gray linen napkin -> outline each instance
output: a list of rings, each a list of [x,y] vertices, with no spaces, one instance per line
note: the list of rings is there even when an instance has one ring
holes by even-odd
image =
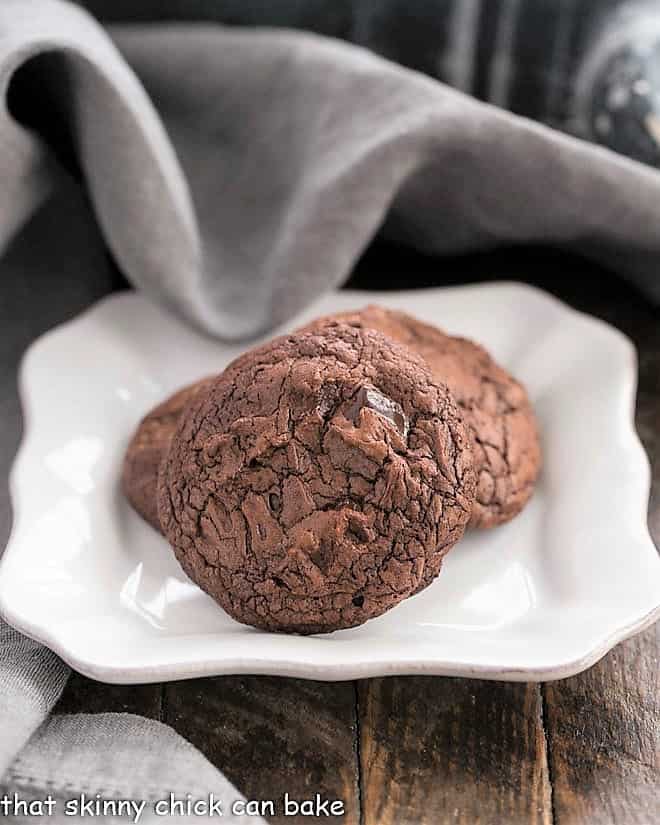
[[[660,245],[656,217],[660,196],[660,179],[654,170],[501,111],[345,43],[279,29],[244,30],[192,24],[117,27],[111,31],[126,63],[103,31],[82,9],[51,0],[6,0],[0,7],[0,89],[5,89],[16,68],[32,58],[36,106],[51,112],[51,127],[67,131],[100,226],[121,269],[133,283],[211,333],[232,339],[249,336],[287,318],[323,290],[344,280],[358,254],[378,230],[432,252],[446,253],[528,241],[562,244],[603,260],[660,292],[654,276]],[[19,127],[8,113],[0,115],[0,167],[4,185],[0,194],[0,237],[11,232],[52,182],[53,157],[40,140]],[[30,110],[30,101],[20,100],[20,111]]]
[[[357,256],[377,231],[431,252],[446,253],[528,241],[560,244],[607,262],[660,298],[655,270],[660,260],[660,235],[656,226],[660,202],[660,177],[651,169],[476,102],[433,81],[350,46],[311,35],[277,30],[243,31],[205,25],[135,26],[112,29],[113,41],[83,10],[56,0],[4,0],[0,5],[0,96],[12,106],[0,108],[0,248],[7,248],[29,216],[72,187],[71,166],[78,170],[96,220],[119,266],[133,284],[207,332],[233,339],[252,335],[289,317],[322,291],[343,282]],[[67,670],[51,653],[1,625],[0,632],[0,768],[6,788],[69,795],[75,790],[141,798],[171,790],[183,793],[216,790],[227,798],[236,793],[202,756],[165,727],[133,717],[109,716],[45,720],[66,680]],[[31,254],[44,265],[50,253],[47,242],[33,244]]]

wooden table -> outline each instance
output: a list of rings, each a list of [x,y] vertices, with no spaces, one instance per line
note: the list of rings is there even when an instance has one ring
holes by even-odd
[[[335,820],[350,825],[408,825],[552,823],[559,825],[652,825],[660,820],[660,624],[618,647],[584,675],[549,684],[511,684],[441,677],[395,677],[354,682],[326,683],[271,677],[222,677],[135,687],[106,686],[74,674],[58,706],[60,713],[126,711],[161,719],[195,744],[251,799],[280,799],[284,792],[303,799],[316,793],[346,802],[346,815]],[[472,257],[465,261],[437,262],[396,249],[379,247],[368,252],[352,277],[354,286],[417,286],[437,281],[439,275],[453,282],[502,277],[531,281],[619,327],[635,341],[641,358],[637,426],[654,468],[649,520],[656,543],[660,537],[660,312],[620,280],[577,259],[545,250]],[[0,314],[0,402],[10,435],[0,440],[0,461],[7,466],[15,449],[20,418],[14,386],[16,365],[23,348],[33,337],[118,285],[119,277],[99,247],[83,250],[62,229],[56,203],[46,210],[2,263]],[[30,251],[31,238],[42,238],[50,232],[56,249],[55,271],[70,275],[56,284]],[[0,489],[0,546],[4,546],[10,520],[6,485]],[[313,819],[288,817],[270,821],[302,824]]]

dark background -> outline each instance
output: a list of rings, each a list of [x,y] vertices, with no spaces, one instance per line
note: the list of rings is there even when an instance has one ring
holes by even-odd
[[[617,12],[635,4],[627,0],[479,0],[303,0],[77,0],[105,22],[189,20],[221,22],[225,24],[283,26],[307,29],[363,45],[390,59],[460,87],[479,98],[504,105],[511,110],[571,131],[572,127],[570,111],[575,76],[580,63],[601,30],[613,19]],[[498,62],[505,53],[511,62],[511,77],[506,100],[494,100],[493,80]],[[469,77],[457,78],[452,71],[449,53],[458,41],[471,55]],[[473,7],[476,11],[458,20],[457,10]]]

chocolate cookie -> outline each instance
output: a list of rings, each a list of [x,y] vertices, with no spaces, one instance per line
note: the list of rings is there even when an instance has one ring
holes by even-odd
[[[475,486],[470,440],[459,412],[447,388],[434,382],[424,361],[377,332],[336,324],[331,329],[281,337],[240,357],[185,409],[159,475],[159,513],[161,525],[184,571],[238,621],[268,630],[313,633],[355,626],[388,610],[438,574],[443,556],[462,535],[472,512]]]
[[[541,464],[541,452],[535,415],[526,392],[521,384],[495,362],[484,348],[467,339],[452,336],[405,313],[369,305],[361,311],[343,313],[316,320],[303,329],[319,329],[330,323],[347,323],[355,327],[375,329],[420,354],[427,362],[435,379],[447,384],[462,411],[473,438],[477,490],[471,525],[479,527],[493,527],[509,520],[519,513],[532,495]]]
[[[161,532],[157,503],[157,488],[158,472],[161,461],[168,449],[182,411],[190,399],[199,391],[210,385],[212,379],[206,378],[184,388],[167,399],[152,410],[142,419],[130,441],[125,454],[122,471],[121,484],[123,492],[131,505],[154,529]]]

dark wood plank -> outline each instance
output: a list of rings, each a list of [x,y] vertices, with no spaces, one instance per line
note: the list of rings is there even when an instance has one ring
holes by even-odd
[[[111,712],[136,714],[155,719],[161,719],[162,686],[158,684],[136,685],[111,685],[94,681],[74,672],[68,682],[64,692],[55,709],[54,713],[107,713]]]
[[[603,660],[586,672],[576,677],[545,685],[546,712],[556,825],[651,825],[659,820],[660,804],[660,672],[658,665],[660,646],[660,624],[617,647]]]
[[[355,690],[352,682],[326,683],[263,676],[259,677],[222,677],[169,684],[165,688],[163,721],[170,724],[195,745],[223,772],[248,799],[276,801],[277,816],[268,816],[268,822],[301,825],[315,821],[340,822],[344,825],[359,825],[356,739]],[[318,792],[324,799],[344,801],[346,814],[338,817],[283,816],[281,801],[286,791],[292,799],[310,799]]]
[[[362,682],[359,691],[359,714],[363,825],[442,825],[446,823],[472,825],[548,825],[552,822],[550,792],[539,685],[505,684],[473,680],[424,677],[399,677]]]

